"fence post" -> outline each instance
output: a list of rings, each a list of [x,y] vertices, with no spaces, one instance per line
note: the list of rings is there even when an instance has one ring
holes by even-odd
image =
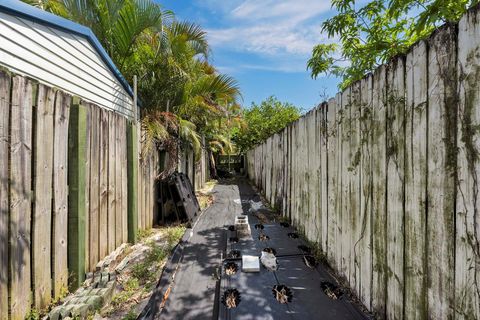
[[[128,162],[127,166],[128,186],[128,241],[133,244],[137,242],[137,226],[138,222],[137,191],[138,158],[137,145],[138,144],[137,129],[135,121],[129,121],[127,127],[127,156]]]
[[[68,267],[70,275],[69,287],[71,291],[76,289],[84,281],[85,275],[85,221],[86,199],[85,185],[86,169],[86,137],[87,111],[85,107],[80,104],[79,98],[75,97],[70,110],[70,122],[68,138],[68,183],[69,187],[68,206]]]

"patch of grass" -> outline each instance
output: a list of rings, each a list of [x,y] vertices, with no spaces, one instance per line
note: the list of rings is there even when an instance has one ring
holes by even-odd
[[[182,225],[178,226],[172,227],[167,227],[166,234],[166,239],[169,247],[172,248],[179,242],[185,232],[186,228]]]
[[[117,294],[112,298],[111,303],[114,307],[117,307],[123,304],[129,300],[132,295],[139,287],[139,282],[137,278],[136,277],[132,277],[123,283],[123,291]]]
[[[25,320],[39,320],[41,318],[41,314],[40,313],[37,309],[33,308],[32,308],[29,313],[25,318]]]
[[[121,319],[124,320],[135,320],[137,317],[136,313],[132,310],[131,310]]]
[[[152,229],[146,229],[144,230],[138,230],[137,233],[138,241],[144,240],[145,239],[151,236],[154,232]]]

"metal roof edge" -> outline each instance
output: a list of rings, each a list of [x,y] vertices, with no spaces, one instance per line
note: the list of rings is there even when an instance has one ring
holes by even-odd
[[[133,91],[129,84],[123,76],[90,28],[84,26],[69,20],[53,14],[32,6],[18,0],[2,0],[0,3],[0,11],[3,12],[24,18],[68,32],[76,34],[85,38],[96,50],[108,67],[130,96],[133,98]]]

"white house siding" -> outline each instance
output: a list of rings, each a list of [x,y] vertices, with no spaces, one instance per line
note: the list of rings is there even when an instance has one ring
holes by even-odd
[[[85,100],[96,104],[104,108],[113,110],[128,117],[132,117],[132,99],[120,82],[86,38],[72,33],[23,18],[0,12],[0,64],[15,72],[26,75],[41,82],[64,90]]]

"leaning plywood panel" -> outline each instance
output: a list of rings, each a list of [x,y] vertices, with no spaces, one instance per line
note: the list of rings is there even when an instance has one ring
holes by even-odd
[[[372,244],[373,248],[373,257],[372,306],[379,317],[385,317],[386,289],[386,278],[387,274],[386,263],[387,214],[386,191],[387,186],[386,165],[386,106],[385,102],[386,90],[386,67],[381,65],[374,73],[372,117],[372,152],[374,156],[372,160],[373,192],[372,210],[373,224],[373,240]]]
[[[360,206],[360,213],[361,217],[360,224],[360,235],[355,245],[355,249],[358,254],[359,258],[357,262],[357,274],[359,274],[357,285],[357,292],[360,299],[367,308],[371,309],[372,271],[372,199],[373,201],[372,188],[373,184],[372,177],[372,159],[374,156],[372,152],[372,115],[373,83],[373,75],[370,74],[362,80],[360,85],[361,95],[360,135],[361,147],[361,157],[360,161],[361,179],[361,194],[362,200]]]
[[[52,251],[53,261],[52,266],[53,270],[53,296],[56,300],[67,292],[68,281],[67,258],[67,231],[68,221],[68,183],[67,176],[68,170],[67,166],[68,162],[68,138],[68,121],[70,114],[70,105],[72,101],[72,97],[58,90],[55,102],[55,123],[53,143],[53,228]]]
[[[23,319],[28,312],[31,302],[31,251],[31,197],[32,129],[32,88],[34,84],[26,78],[14,75],[12,83],[11,106],[10,155],[10,238],[10,277],[11,282],[9,294],[11,303],[10,305],[11,319]]]
[[[8,164],[9,152],[9,132],[11,77],[6,73],[0,70],[0,255],[3,259],[0,259],[0,320],[8,319],[8,268],[9,262],[8,247],[9,241],[8,237],[9,221],[9,204],[8,200],[9,184],[9,168]]]
[[[427,48],[426,42],[418,42],[406,56],[406,109],[405,113],[406,125],[405,180],[405,285],[404,315],[408,319],[423,319],[427,318],[426,309],[426,275],[425,264],[426,200],[427,144],[426,138],[427,134]]]
[[[478,86],[480,75],[480,13],[477,9],[469,12],[460,20],[458,30],[458,62],[457,66],[459,99],[458,122],[458,183],[456,213],[455,290],[455,315],[457,319],[480,319],[480,213],[480,205],[479,182],[480,172],[479,153],[480,149],[478,128],[480,123],[480,93]]]
[[[42,310],[50,304],[51,298],[51,285],[52,281],[51,272],[51,246],[52,206],[53,148],[54,144],[53,138],[54,121],[55,90],[39,84],[38,89],[36,105],[36,122],[34,135],[34,201],[32,217],[32,243],[33,257],[32,255],[34,304],[37,309]]]
[[[388,90],[386,99],[387,105],[387,174],[388,178],[387,197],[388,208],[387,229],[387,242],[386,246],[387,262],[387,303],[386,311],[388,319],[401,319],[403,312],[404,280],[404,176],[405,144],[405,128],[404,124],[405,108],[405,62],[404,57],[398,57],[388,64]]]

